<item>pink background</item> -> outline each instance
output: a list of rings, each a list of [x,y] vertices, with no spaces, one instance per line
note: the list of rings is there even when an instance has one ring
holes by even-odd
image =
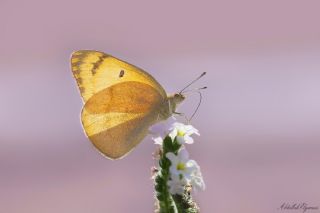
[[[188,147],[192,158],[200,164],[207,187],[206,191],[198,193],[196,197],[203,212],[244,213],[250,212],[265,213],[282,212],[276,209],[284,202],[307,202],[309,206],[320,206],[320,172],[319,168],[320,154],[320,52],[319,1],[272,0],[266,1],[167,1],[140,0],[136,1],[79,1],[46,1],[40,0],[18,1],[0,0],[0,7],[0,178],[0,212],[48,213],[67,212],[87,213],[126,212],[152,212],[154,199],[150,168],[154,164],[151,155],[156,146],[147,138],[137,149],[121,161],[110,161],[100,156],[94,149],[83,134],[79,119],[82,103],[69,67],[69,58],[72,51],[82,49],[94,49],[104,51],[143,68],[150,73],[171,93],[178,90],[204,70],[209,74],[196,85],[209,87],[203,92],[204,102],[192,124],[202,132],[194,145]],[[191,114],[198,100],[196,95],[189,97],[180,110]]]

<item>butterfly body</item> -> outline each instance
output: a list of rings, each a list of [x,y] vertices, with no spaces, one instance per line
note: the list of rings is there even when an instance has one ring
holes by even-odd
[[[169,97],[159,83],[150,75],[141,69],[114,57],[98,51],[82,50],[73,53],[71,57],[71,66],[74,77],[76,79],[84,104],[81,114],[81,119],[84,130],[89,139],[98,150],[105,156],[112,159],[117,159],[123,157],[133,149],[136,145],[140,143],[147,134],[150,126],[160,121],[165,120],[171,116],[175,111],[178,104],[184,100],[184,96],[178,93]]]

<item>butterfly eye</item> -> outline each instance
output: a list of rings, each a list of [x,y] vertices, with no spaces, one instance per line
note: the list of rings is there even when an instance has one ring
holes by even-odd
[[[121,70],[119,74],[119,78],[120,78],[124,76],[124,70]]]

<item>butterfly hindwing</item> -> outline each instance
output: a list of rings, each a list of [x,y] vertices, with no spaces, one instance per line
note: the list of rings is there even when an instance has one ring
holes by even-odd
[[[123,156],[135,147],[146,135],[149,126],[156,122],[159,115],[160,109],[163,103],[163,99],[155,89],[147,84],[130,81],[123,83],[119,83],[109,87],[93,95],[86,103],[82,111],[82,123],[87,135],[91,141],[100,152],[106,156],[113,159],[119,158]]]

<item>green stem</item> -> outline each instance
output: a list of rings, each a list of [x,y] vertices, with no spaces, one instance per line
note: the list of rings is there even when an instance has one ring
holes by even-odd
[[[170,169],[171,164],[170,160],[166,156],[167,152],[171,152],[177,155],[178,152],[181,146],[176,139],[172,140],[168,135],[163,141],[162,149],[162,153],[159,160],[160,169],[157,174],[155,180],[155,186],[156,196],[159,202],[159,206],[158,213],[194,213],[198,212],[198,209],[193,201],[190,195],[187,191],[182,195],[171,195],[169,191],[168,183],[170,176],[169,167]]]
[[[169,179],[170,175],[169,170],[171,164],[170,159],[166,158],[166,154],[169,152],[173,152],[178,150],[174,150],[175,146],[173,146],[173,142],[169,136],[168,136],[164,139],[162,149],[162,153],[159,160],[160,170],[157,175],[155,179],[156,184],[155,185],[155,191],[156,189],[157,196],[159,203],[159,212],[162,213],[176,213],[177,211],[176,206],[172,197],[169,191],[167,183]]]

